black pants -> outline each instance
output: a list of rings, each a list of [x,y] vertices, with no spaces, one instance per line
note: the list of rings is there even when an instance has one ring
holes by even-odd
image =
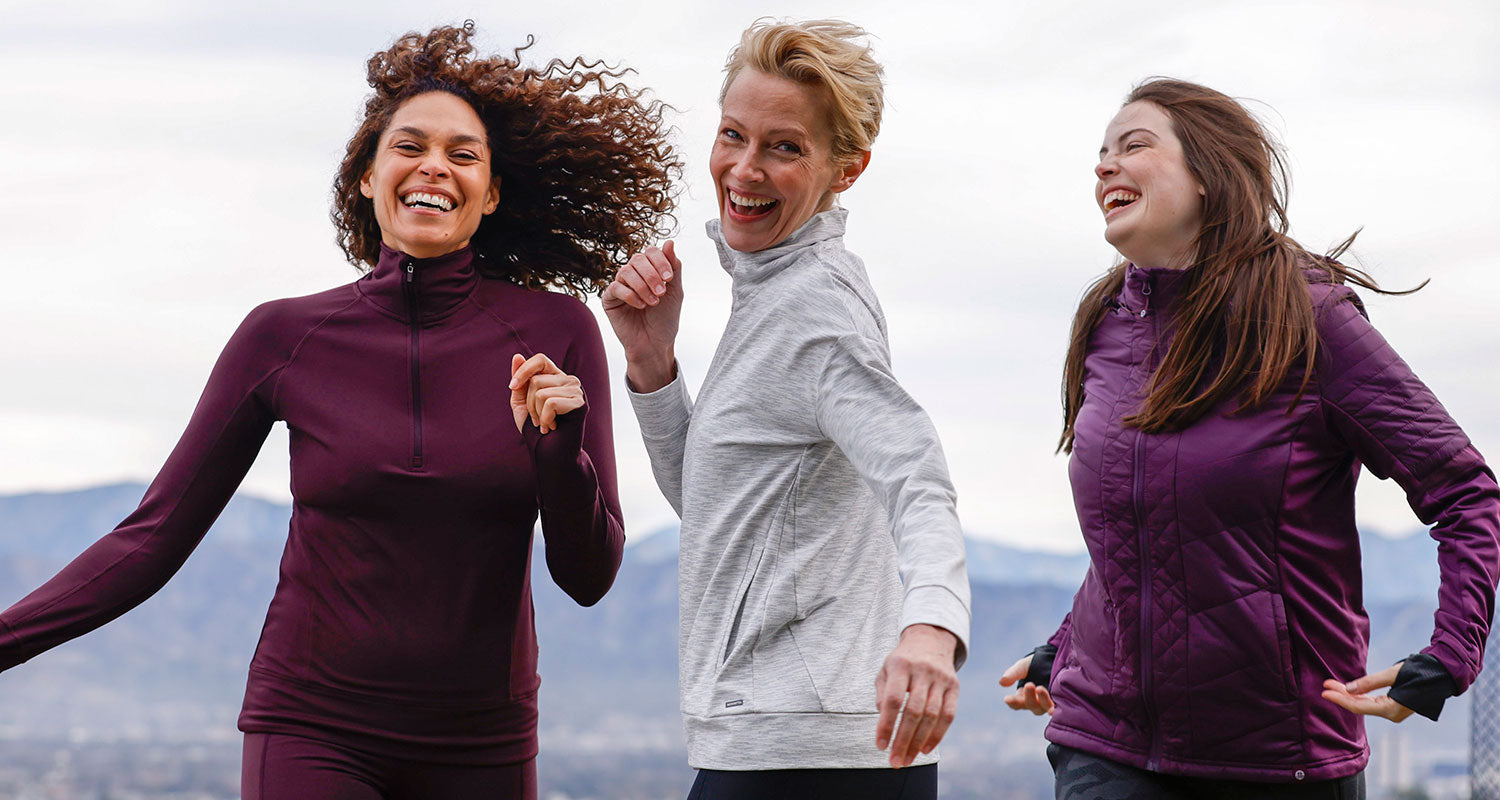
[[[686,800],[839,800],[934,800],[937,796],[937,764],[897,769],[800,769],[757,771],[732,771],[700,770]]]
[[[1281,784],[1182,777],[1149,772],[1057,744],[1049,744],[1046,752],[1055,772],[1056,800],[1365,800],[1365,789],[1363,773],[1336,780]]]

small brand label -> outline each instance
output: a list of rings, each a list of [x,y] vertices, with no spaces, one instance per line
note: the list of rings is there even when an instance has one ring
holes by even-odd
[[[742,706],[744,703],[743,699],[739,699],[731,701],[725,703],[725,708],[732,708]]]

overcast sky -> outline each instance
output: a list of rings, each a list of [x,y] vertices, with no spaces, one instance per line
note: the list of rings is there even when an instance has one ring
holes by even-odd
[[[897,374],[933,416],[945,443],[966,528],[975,535],[1052,550],[1081,549],[1062,457],[1052,455],[1059,427],[1058,381],[1069,319],[1082,289],[1112,261],[1092,195],[1093,168],[1103,129],[1133,82],[1156,74],[1192,79],[1245,99],[1283,138],[1291,154],[1293,235],[1319,250],[1364,227],[1355,251],[1365,268],[1391,288],[1433,279],[1417,296],[1368,301],[1375,322],[1486,453],[1500,458],[1496,225],[1493,196],[1500,185],[1500,9],[1492,0],[1409,2],[988,2],[850,3],[585,2],[542,4],[261,2],[252,10],[192,2],[0,2],[0,230],[5,302],[0,317],[0,493],[150,479],[178,437],[221,346],[249,309],[267,299],[315,292],[358,277],[335,247],[328,212],[332,175],[365,94],[364,60],[404,31],[475,18],[486,51],[507,50],[535,33],[534,59],[585,54],[636,68],[639,82],[679,109],[677,142],[688,164],[678,243],[688,295],[678,354],[695,389],[728,313],[728,282],[701,227],[715,212],[706,164],[724,55],[758,14],[838,15],[869,28],[888,74],[887,116],[868,171],[847,195],[850,249],[864,257],[887,313]],[[674,518],[652,481],[629,406],[617,391],[615,417],[627,530],[641,535]],[[1395,534],[1418,527],[1397,487],[1367,479],[1360,496],[1362,524]],[[244,488],[278,500],[288,498],[285,430],[277,428]],[[600,316],[616,375],[622,355]]]

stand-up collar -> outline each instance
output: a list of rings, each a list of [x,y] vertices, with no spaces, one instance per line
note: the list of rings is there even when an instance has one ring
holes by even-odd
[[[1179,294],[1186,281],[1189,269],[1155,268],[1140,268],[1132,264],[1128,265],[1121,297],[1126,308],[1137,313],[1147,310],[1157,311],[1167,309]]]
[[[720,221],[716,218],[706,224],[707,233],[716,244],[722,266],[731,276],[736,285],[757,283],[779,272],[794,262],[809,248],[825,241],[840,238],[844,235],[847,209],[835,208],[815,215],[785,239],[770,248],[753,252],[742,252],[731,249],[723,238]]]
[[[415,307],[421,322],[431,322],[447,316],[472,293],[479,281],[473,266],[474,253],[469,246],[435,258],[419,259],[381,244],[379,259],[374,269],[355,284],[362,296],[383,310],[406,321],[411,321],[410,307]]]

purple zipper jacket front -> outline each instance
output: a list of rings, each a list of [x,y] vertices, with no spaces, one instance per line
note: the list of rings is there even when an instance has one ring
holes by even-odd
[[[1364,609],[1353,489],[1361,466],[1404,487],[1414,510],[1438,541],[1442,580],[1430,652],[1464,691],[1479,671],[1500,569],[1500,490],[1478,452],[1429,391],[1369,323],[1354,292],[1308,273],[1320,340],[1313,375],[1299,398],[1300,373],[1290,377],[1267,403],[1236,415],[1237,396],[1180,431],[1148,434],[1121,421],[1139,409],[1144,387],[1172,338],[1171,313],[1187,273],[1131,268],[1118,301],[1092,334],[1085,362],[1085,393],[1069,467],[1075,505],[1092,561],[1071,613],[1051,642],[1059,647],[1050,685],[1057,705],[1046,736],[1055,742],[1145,769],[1192,776],[1286,783],[1346,777],[1364,768],[1368,757],[1362,718],[1321,698],[1324,679],[1350,680],[1365,674],[1369,627]]]
[[[180,567],[235,491],[275,420],[286,421],[290,436],[293,513],[279,581],[250,670],[240,729],[250,732],[302,735],[349,744],[375,754],[452,763],[501,764],[536,756],[537,651],[529,579],[532,532],[539,512],[552,579],[579,603],[592,605],[609,589],[620,562],[624,538],[617,496],[606,360],[597,326],[586,306],[569,297],[478,276],[469,250],[421,261],[384,247],[377,268],[356,283],[311,296],[269,302],[252,311],[224,349],[184,435],[134,513],[46,584],[0,615],[0,668],[7,668],[117,617],[155,592]],[[511,356],[541,353],[581,381],[588,402],[543,436],[530,423],[518,434],[509,405]]]

